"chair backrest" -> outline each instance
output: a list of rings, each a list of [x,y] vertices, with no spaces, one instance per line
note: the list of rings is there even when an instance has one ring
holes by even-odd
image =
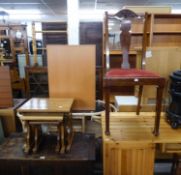
[[[148,15],[149,14],[145,13],[144,17],[138,15],[132,11],[128,9],[124,9],[113,15],[108,15],[108,13],[106,11],[105,18],[105,23],[106,23],[105,27],[106,33],[105,31],[105,36],[106,44],[105,42],[106,48],[106,68],[107,70],[110,69],[110,58],[109,53],[110,55],[109,42],[109,24],[108,26],[109,19],[113,19],[119,21],[120,27],[120,43],[122,55],[122,61],[121,68],[128,69],[130,68],[129,57],[129,53],[131,42],[131,35],[132,37],[131,31],[132,21],[135,20],[140,20],[144,21],[143,27],[143,31],[142,44],[141,42],[142,48],[142,63],[141,67],[144,67],[145,61],[145,55],[147,43],[147,23]]]

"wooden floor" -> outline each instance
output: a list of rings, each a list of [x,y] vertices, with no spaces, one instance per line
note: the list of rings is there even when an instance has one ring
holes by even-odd
[[[162,113],[160,125],[160,133],[158,137],[154,136],[152,133],[154,125],[154,113],[148,112],[141,113],[138,117],[135,113],[128,112],[130,113],[112,113],[110,119],[110,136],[105,135],[105,117],[102,117],[103,144],[104,149],[103,153],[104,159],[104,174],[107,175],[153,175],[154,169],[154,163],[155,157],[156,147],[159,147],[161,151],[163,151],[166,153],[176,153],[181,152],[181,128],[177,129],[172,129],[170,125],[166,122],[164,113]]]

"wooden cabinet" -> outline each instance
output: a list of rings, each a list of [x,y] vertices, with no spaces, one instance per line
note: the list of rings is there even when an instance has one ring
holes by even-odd
[[[67,44],[68,40],[67,35],[67,22],[62,22],[64,21],[58,22],[60,21],[55,22],[51,21],[53,22],[41,22],[42,28],[41,32],[39,29],[39,31],[35,29],[35,22],[32,23],[32,47],[34,59],[35,66],[37,63],[37,54],[39,51],[42,55],[43,61],[43,66],[47,66],[47,57],[46,48],[47,44]],[[37,47],[38,45],[37,46],[36,34],[38,34],[38,33],[42,34],[42,45],[41,47]]]
[[[173,47],[177,46],[180,47],[181,45],[181,14],[149,14],[149,17],[147,21],[146,33],[147,37],[146,46],[151,47]],[[104,34],[103,38],[104,48],[104,56],[106,53],[106,40],[110,40],[109,41],[110,56],[115,55],[115,50],[121,53],[119,50],[120,50],[119,33],[119,28],[120,26],[119,21],[113,20],[111,19],[106,25],[106,19],[104,22]],[[141,20],[137,20],[133,21],[132,27],[130,32],[132,36],[131,39],[130,53],[136,51],[137,51],[137,49],[142,47],[143,25],[143,19]]]
[[[151,46],[170,46],[168,47],[176,46],[180,46],[181,44],[181,15],[179,14],[154,14],[152,18],[152,33]]]
[[[28,49],[27,36],[26,25],[11,25],[10,28],[11,47],[12,56],[15,60],[17,58],[17,54],[25,54],[26,58],[26,63],[29,64],[28,53]]]
[[[68,43],[67,34],[67,23],[65,22],[42,22],[43,41],[44,45],[46,46],[48,44],[66,44]]]
[[[14,62],[16,62],[17,53],[18,54],[25,54],[26,56],[26,60],[27,64],[29,63],[28,58],[28,51],[27,36],[26,25],[16,24],[10,24],[6,25],[0,25],[0,30],[1,46],[1,50],[3,55],[2,55],[5,60],[3,61],[6,62],[7,62],[11,60]]]
[[[151,31],[150,38],[150,46],[152,47],[147,48],[148,52],[152,53],[151,54],[146,60],[146,69],[154,72],[157,73],[165,78],[166,82],[163,100],[165,103],[168,102],[169,96],[168,92],[169,90],[169,82],[170,84],[169,76],[172,72],[181,69],[181,61],[180,57],[181,45],[181,15],[179,14],[154,14],[151,16],[150,31]],[[145,87],[144,90],[143,95],[145,103],[147,103],[150,101],[155,99],[155,94],[154,94],[156,90],[154,90],[148,87]]]
[[[101,122],[102,122],[103,147],[104,165],[104,175],[154,175],[154,166],[155,156],[158,157],[170,158],[172,154],[181,152],[181,129],[172,129],[168,123],[165,119],[165,113],[162,113],[160,124],[160,133],[159,137],[154,137],[151,132],[152,128],[153,129],[152,125],[154,122],[154,112],[145,112],[141,113],[139,117],[133,112],[126,113],[112,113],[110,118],[111,130],[111,135],[109,136],[105,135],[105,119],[103,115]],[[162,152],[171,154],[169,155],[163,154],[165,155],[160,156],[156,150],[160,144],[161,146]]]
[[[103,150],[104,164],[103,163],[104,171],[104,175],[153,175],[154,173],[155,144],[153,142],[153,137],[151,133],[152,127],[151,121],[147,120],[151,118],[148,116],[154,114],[149,113],[149,115],[144,113],[143,115],[138,117],[135,113],[130,113],[125,114],[117,113],[112,113],[110,118],[110,122],[111,134],[110,136],[105,135],[105,120],[104,115],[101,121],[102,123],[103,146]],[[143,120],[143,116],[145,117]],[[148,124],[144,125],[148,122]]]
[[[16,24],[10,24],[2,25],[1,23],[0,28],[0,59],[1,65],[10,65],[11,78],[10,79],[12,85],[13,93],[13,97],[18,98],[16,97],[24,96],[25,89],[24,80],[22,79],[20,79],[18,69],[18,54],[24,54],[26,59],[26,65],[29,64],[29,58],[28,49],[27,36],[26,25]]]
[[[10,37],[8,31],[9,31],[9,27],[5,25],[0,25],[0,40],[1,38],[0,45],[1,43],[0,48],[0,50],[1,62],[5,62],[7,60],[5,59],[9,59],[13,58],[11,56],[11,44],[10,44],[11,42]]]
[[[154,160],[155,148],[154,144],[149,143],[145,142],[146,143],[134,141],[126,142],[116,141],[118,142],[105,141],[104,146],[104,175],[119,175],[123,174],[123,175],[127,174],[132,175],[145,175],[145,174],[149,175],[153,175],[154,171]]]
[[[68,43],[67,30],[67,22],[63,22],[63,21],[61,22],[42,22],[42,29],[43,44],[46,49],[47,44],[63,44],[63,45]],[[47,55],[46,52],[43,56],[44,59],[43,60],[44,65],[47,65]]]
[[[13,105],[13,101],[12,92],[11,81],[9,67],[7,66],[0,66],[0,108],[5,108],[14,106]]]
[[[36,30],[35,27],[35,22],[33,22],[32,27],[32,41],[33,61],[34,65],[31,67],[26,67],[26,73],[27,91],[27,95],[30,97],[47,97],[48,95],[48,85],[47,64],[47,55],[46,48],[47,44],[67,44],[68,41],[67,36],[67,23],[65,22],[42,22],[42,30]],[[36,34],[38,34],[39,33],[43,34],[42,35],[42,41],[41,47],[38,47],[37,41],[39,42],[41,41],[36,40]],[[42,65],[40,65],[38,59],[41,56],[36,54],[38,53],[42,54],[41,55],[42,61]]]
[[[47,67],[25,67],[27,88],[27,96],[30,97],[48,97],[48,80],[47,71]]]
[[[168,46],[168,47],[179,46],[181,45],[181,14],[149,14],[149,18],[147,22],[147,46],[163,47]],[[133,43],[131,48],[134,50],[136,46],[140,47],[139,42],[141,45],[141,41],[138,36],[141,36],[143,33],[143,31],[141,31],[142,25],[141,21],[140,23],[133,23],[131,32],[133,36],[133,40],[132,41]],[[135,36],[135,40],[134,38]]]
[[[80,40],[80,44],[95,44],[96,46],[96,72],[95,70],[96,76],[96,99],[101,99],[103,98],[102,89],[102,50],[103,52],[102,43],[102,33],[103,31],[102,26],[102,22],[80,22],[80,34],[79,32]]]
[[[16,109],[24,103],[26,99],[13,99],[12,101],[12,105],[11,107],[1,108],[0,109],[0,119],[2,123],[4,134],[6,137],[11,135],[13,133],[17,131],[22,131],[22,126],[20,121],[18,117],[17,119],[16,113],[17,113]]]

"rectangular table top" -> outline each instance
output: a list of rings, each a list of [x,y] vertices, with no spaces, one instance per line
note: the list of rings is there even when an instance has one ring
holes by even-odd
[[[71,98],[32,98],[29,100],[20,107],[17,111],[20,112],[53,112],[61,112],[59,113],[70,112],[71,110],[71,106],[72,108],[73,102],[74,100]]]
[[[104,142],[119,143],[133,143],[137,142],[148,143],[181,143],[181,128],[176,129],[172,129],[168,122],[166,120],[166,116],[165,112],[161,113],[160,125],[160,129],[159,136],[154,136],[152,132],[153,132],[154,125],[155,119],[155,112],[141,112],[139,116],[138,114],[137,116],[135,112],[116,112],[110,114],[110,134],[109,136],[105,135],[105,118],[104,113],[101,119],[102,119],[102,123],[103,139]]]

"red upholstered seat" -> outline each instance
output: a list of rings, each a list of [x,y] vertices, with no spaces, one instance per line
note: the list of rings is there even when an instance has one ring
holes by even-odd
[[[125,77],[129,78],[129,77],[131,78],[135,78],[154,77],[154,78],[159,77],[158,75],[152,72],[139,69],[122,69],[116,68],[114,69],[110,69],[106,74],[106,78],[112,78],[110,77],[120,78],[118,77],[122,78]]]

